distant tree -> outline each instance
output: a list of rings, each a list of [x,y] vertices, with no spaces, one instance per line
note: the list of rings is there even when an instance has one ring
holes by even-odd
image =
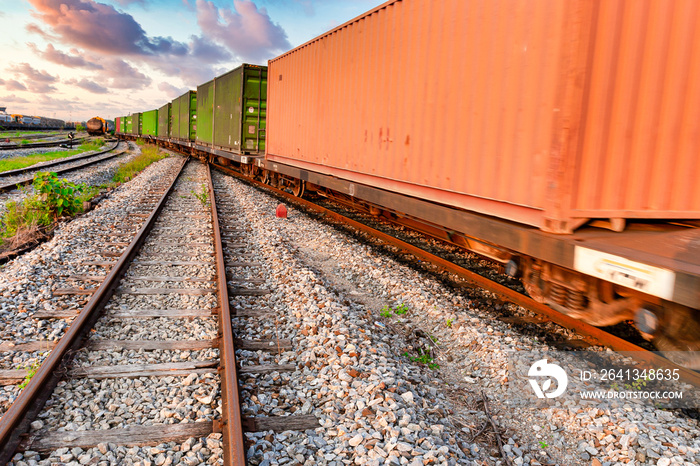
[[[82,124],[78,123],[77,125],[76,123],[76,132],[83,132],[87,129]]]

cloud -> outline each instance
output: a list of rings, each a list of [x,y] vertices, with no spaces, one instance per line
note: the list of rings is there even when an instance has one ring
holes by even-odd
[[[33,68],[30,64],[26,63],[21,63],[21,64],[12,66],[7,69],[16,73],[17,74],[21,74],[27,77],[30,81],[35,82],[47,83],[56,82],[57,78],[51,75],[45,71],[40,71]]]
[[[144,74],[127,62],[118,58],[109,58],[103,62],[104,72],[100,73],[101,78],[109,81],[108,88],[125,89],[141,89],[146,87],[151,84],[152,80],[148,76]]]
[[[280,25],[272,22],[265,8],[259,8],[250,0],[233,0],[233,9],[227,8],[217,8],[213,2],[205,0],[197,0],[197,21],[205,36],[225,45],[235,54],[243,60],[260,62],[291,48],[285,32]]]
[[[191,55],[204,63],[220,62],[226,60],[230,60],[232,57],[228,50],[204,37],[195,36],[191,36],[190,50]]]
[[[57,82],[58,78],[47,73],[49,72],[37,70],[27,63],[23,63],[9,67],[7,70],[14,72],[16,76],[22,75],[26,78],[25,81],[26,89],[32,92],[41,94],[57,90],[57,89],[49,83]],[[12,90],[20,90],[17,86]]]
[[[6,80],[0,79],[0,85],[4,85],[7,91],[23,91],[27,90],[26,86],[25,86],[21,83],[19,81],[13,80]]]
[[[169,98],[173,99],[185,93],[188,89],[187,87],[179,88],[169,83],[165,82],[161,82],[158,86],[158,89],[166,93]]]
[[[65,81],[67,85],[68,84],[74,85],[81,88],[93,93],[100,94],[104,94],[109,92],[109,89],[106,88],[93,81],[82,78],[80,81],[72,79]]]
[[[102,53],[126,55],[152,55],[165,53],[175,55],[184,55],[187,51],[187,46],[170,38],[158,37],[148,37],[138,22],[129,14],[117,11],[114,7],[91,0],[29,0],[36,11],[32,14],[53,30],[52,31],[61,42]],[[34,25],[30,25],[32,32],[46,34],[42,29]]]
[[[68,67],[73,68],[83,68],[100,70],[104,68],[100,65],[86,60],[81,52],[74,48],[70,50],[70,55],[54,48],[53,44],[48,44],[46,50],[42,51],[33,43],[26,44],[38,55],[48,61]]]
[[[122,6],[127,6],[131,4],[138,3],[139,3],[145,6],[146,2],[145,0],[115,0],[115,2]]]
[[[29,101],[28,100],[21,97],[17,97],[16,95],[11,95],[9,96],[4,96],[0,97],[0,102],[7,103],[29,103]]]

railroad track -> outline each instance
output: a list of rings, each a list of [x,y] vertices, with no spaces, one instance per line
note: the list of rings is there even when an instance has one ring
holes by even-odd
[[[60,139],[60,140],[41,142],[29,144],[6,144],[0,145],[0,151],[5,150],[25,149],[29,149],[51,147],[59,146],[65,144],[70,144],[71,142],[69,139]],[[72,145],[78,145],[88,138],[77,138],[72,140]]]
[[[585,344],[607,347],[615,351],[628,354],[644,367],[653,368],[668,368],[679,372],[681,381],[700,388],[700,373],[678,365],[656,353],[648,350],[599,328],[568,316],[513,289],[421,248],[340,213],[313,202],[297,197],[292,194],[263,183],[222,166],[214,164],[217,169],[225,173],[235,176],[261,188],[268,190],[286,201],[293,203],[333,221],[368,234],[382,243],[399,249],[405,254],[410,254],[420,261],[429,263],[443,271],[448,272],[473,285],[477,286],[497,295],[502,301],[516,304],[538,315],[538,324],[551,322],[575,332]]]
[[[59,159],[43,164],[39,166],[35,165],[5,172],[0,173],[0,192],[6,192],[14,190],[19,186],[28,185],[32,183],[34,178],[33,174],[28,176],[22,176],[29,173],[45,171],[49,168],[55,167],[61,165],[70,165],[64,168],[50,170],[58,174],[62,174],[74,171],[123,155],[128,149],[128,143],[123,143],[118,141],[110,148],[94,153],[82,155],[65,159]]]
[[[0,421],[0,461],[6,462],[18,451],[54,451],[60,448],[104,449],[109,443],[127,447],[169,443],[205,437],[209,458],[196,453],[178,457],[188,465],[222,460],[227,465],[245,465],[244,431],[304,429],[319,426],[313,415],[242,418],[237,377],[254,378],[258,375],[297,370],[294,364],[242,364],[238,374],[235,350],[273,352],[291,348],[291,340],[234,339],[231,320],[270,318],[272,311],[255,305],[255,300],[271,292],[258,286],[265,281],[261,263],[254,262],[254,250],[247,244],[229,193],[216,191],[208,167],[196,162],[182,163],[162,185],[153,186],[133,208],[125,210],[123,218],[105,230],[100,257],[85,263],[85,274],[67,277],[75,286],[54,290],[54,295],[81,295],[90,299],[82,310],[45,311],[32,316],[41,319],[74,319],[59,342],[39,341],[0,345],[1,351],[52,351]],[[102,380],[122,380],[120,387],[128,393],[130,411],[126,413],[114,408],[123,398],[120,394],[105,395]],[[27,372],[23,370],[0,370],[0,384],[21,383]],[[92,413],[76,416],[70,411],[76,399],[86,400]],[[149,395],[165,390],[171,394],[155,397],[164,409],[149,409]],[[187,397],[195,402],[183,404],[177,396]],[[232,312],[229,302],[229,292],[237,308]],[[76,429],[81,420],[92,428]],[[220,222],[217,207],[223,214]]]

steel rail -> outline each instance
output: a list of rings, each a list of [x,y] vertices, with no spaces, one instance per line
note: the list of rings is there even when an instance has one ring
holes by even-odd
[[[69,144],[71,143],[69,139],[62,139],[55,141],[48,142],[20,145],[22,144],[12,144],[0,145],[0,150],[8,150],[25,149],[40,148],[58,146],[62,144]],[[72,140],[72,144],[80,143],[88,138],[81,138]]]
[[[40,170],[44,168],[71,162],[103,154],[115,150],[119,144],[118,140],[111,148],[89,154],[82,154],[67,158],[57,159],[40,165],[36,164],[21,168],[2,172],[0,172],[0,177],[14,176],[20,174],[36,170]]]
[[[224,464],[234,466],[245,466],[245,448],[237,378],[236,361],[229,300],[228,283],[215,195],[211,171],[211,167],[207,164],[207,172],[211,210],[215,244],[217,279],[219,297],[219,322],[220,374],[222,398],[222,427],[224,451]]]
[[[503,297],[508,301],[521,306],[546,318],[559,325],[582,335],[594,344],[608,347],[617,352],[632,353],[631,357],[641,363],[656,368],[663,366],[678,370],[680,379],[700,388],[700,373],[678,365],[663,357],[589,324],[561,313],[546,305],[518,292],[411,244],[325,208],[281,190],[257,181],[223,166],[212,164],[222,172],[233,175],[248,182],[271,191],[293,202],[315,211],[329,218],[347,225],[376,237],[385,242],[401,249],[425,261],[433,264],[478,286]]]
[[[106,155],[101,156],[93,160],[89,160],[73,166],[62,169],[54,170],[53,173],[60,174],[66,173],[90,166],[121,155],[125,153],[129,149],[124,149],[124,150]],[[27,177],[16,182],[0,185],[0,192],[5,192],[14,190],[19,185],[27,185],[33,183],[33,176],[31,177]],[[93,154],[81,158],[87,158],[101,155],[99,154]],[[75,159],[63,160],[62,163],[69,163]],[[40,171],[44,166],[39,167],[35,167],[34,170]]]
[[[117,287],[128,266],[145,241],[183,169],[189,158],[184,158],[177,175],[168,189],[166,189],[150,215],[86,305],[73,321],[70,326],[25,388],[0,420],[0,464],[5,464],[11,459],[24,434],[28,431],[31,423],[36,417],[60,380],[69,358],[81,346]]]

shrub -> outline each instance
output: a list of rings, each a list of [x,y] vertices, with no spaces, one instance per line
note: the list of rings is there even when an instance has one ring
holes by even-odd
[[[57,174],[53,172],[40,172],[35,175],[33,185],[35,190],[38,194],[41,201],[43,201],[47,210],[55,219],[65,214],[69,216],[74,215],[82,210],[82,201],[77,194],[84,192],[87,187],[83,184],[78,185],[69,182],[65,179],[59,180]]]

